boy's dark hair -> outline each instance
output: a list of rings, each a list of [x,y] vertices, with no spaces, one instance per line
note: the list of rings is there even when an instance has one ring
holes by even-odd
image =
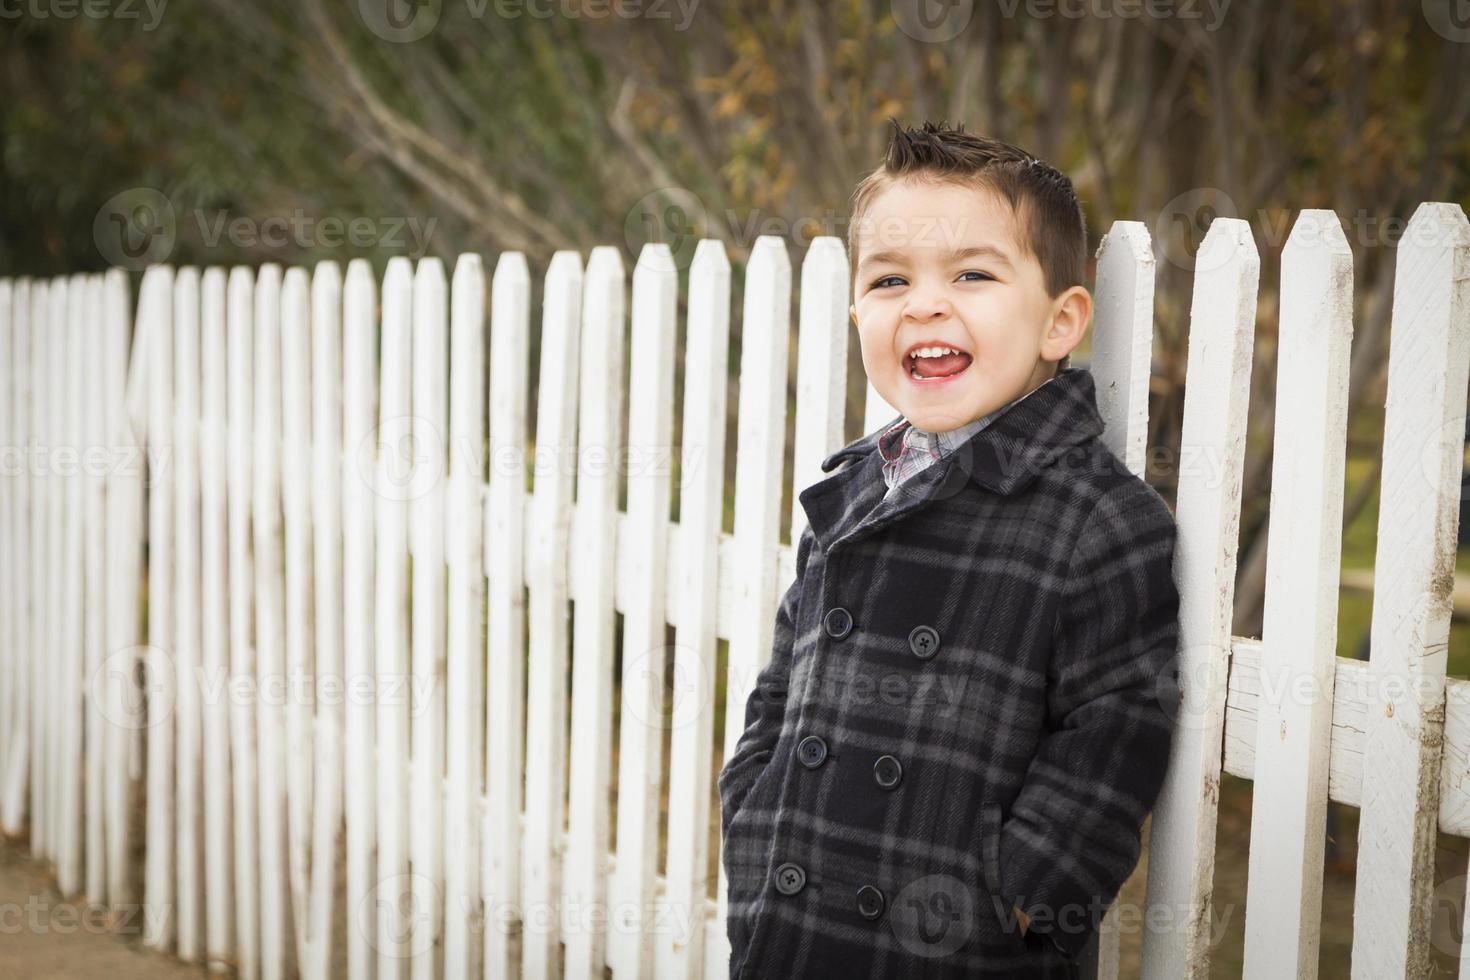
[[[960,184],[995,191],[1010,204],[1019,232],[1019,246],[1030,251],[1043,271],[1045,289],[1053,299],[1072,285],[1084,285],[1087,249],[1086,219],[1069,177],[1012,143],[964,132],[962,122],[952,129],[944,122],[925,121],[920,129],[904,128],[893,118],[894,130],[882,165],[862,179],[853,192],[848,237],[848,250],[854,277],[859,263],[857,232],[863,217],[876,195],[899,179],[917,179]],[[1059,369],[1069,365],[1070,354],[1059,362]]]

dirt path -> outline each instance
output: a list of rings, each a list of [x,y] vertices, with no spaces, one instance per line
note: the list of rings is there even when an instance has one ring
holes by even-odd
[[[15,842],[0,839],[0,976],[38,980],[69,980],[96,977],[117,980],[172,980],[207,976],[202,966],[191,966],[142,946],[143,923],[140,916],[120,916],[110,931],[104,910],[81,899],[62,900],[47,862],[35,860]]]

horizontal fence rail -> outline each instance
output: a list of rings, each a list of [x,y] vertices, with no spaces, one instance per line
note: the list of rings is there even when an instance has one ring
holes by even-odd
[[[797,493],[823,476],[818,462],[846,441],[850,268],[840,240],[819,237],[804,254],[792,337],[793,266],[783,240],[762,237],[745,268],[735,445],[725,442],[732,315],[731,266],[719,242],[701,241],[688,268],[687,317],[678,320],[680,269],[667,245],[647,245],[628,278],[617,248],[557,252],[546,271],[534,330],[532,279],[524,257],[391,260],[380,283],[365,261],[300,268],[149,268],[134,307],[124,272],[0,282],[0,827],[54,864],[61,892],[141,915],[146,945],[247,977],[711,977],[729,975],[715,773],[741,733],[747,694],[769,656],[776,605],[795,574],[792,545],[806,523]],[[1420,976],[1427,967],[1435,831],[1470,837],[1470,681],[1445,678],[1470,346],[1470,225],[1456,205],[1423,204],[1398,247],[1370,662],[1335,657],[1353,257],[1332,212],[1302,211],[1284,252],[1264,638],[1232,636],[1231,619],[1260,263],[1247,223],[1217,218],[1196,255],[1177,498],[1182,697],[1168,780],[1151,822],[1143,976],[1206,976],[1221,771],[1255,781],[1246,939],[1246,974],[1315,976],[1320,932],[1324,817],[1328,799],[1363,809],[1353,945],[1354,977]],[[1156,260],[1144,225],[1118,221],[1098,249],[1092,370],[1110,448],[1140,475],[1146,459]],[[1116,903],[1084,958],[1087,977],[1117,976],[1121,923]],[[895,414],[870,387],[861,428],[870,432]],[[786,431],[794,431],[793,488],[785,495]]]

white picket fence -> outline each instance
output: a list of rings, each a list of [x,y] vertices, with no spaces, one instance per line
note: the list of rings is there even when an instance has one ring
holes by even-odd
[[[733,534],[722,532],[731,270],[719,243],[701,241],[690,268],[682,442],[673,444],[677,269],[666,245],[647,246],[633,272],[630,340],[620,251],[558,252],[545,275],[535,440],[527,440],[531,277],[521,254],[504,253],[488,283],[478,256],[461,256],[450,283],[439,260],[391,260],[379,291],[366,262],[301,268],[149,269],[134,317],[124,273],[0,281],[0,445],[6,446],[0,538],[0,824],[54,864],[62,893],[110,906],[153,947],[252,977],[603,977],[727,977],[723,882],[708,875],[718,838],[714,725],[718,638],[728,639],[725,753],[733,747],[795,558],[780,536],[792,281],[785,243],[767,236],[753,249],[745,284]],[[1352,253],[1332,212],[1302,211],[1284,253],[1264,640],[1230,635],[1259,261],[1247,224],[1217,219],[1197,258],[1177,503],[1184,699],[1168,784],[1153,818],[1145,909],[1110,913],[1086,975],[1116,977],[1121,922],[1144,926],[1144,977],[1206,977],[1220,770],[1255,780],[1245,957],[1250,977],[1316,976],[1326,800],[1362,807],[1353,953],[1355,978],[1419,977],[1427,970],[1435,829],[1470,837],[1470,682],[1445,678],[1470,343],[1470,225],[1457,205],[1423,204],[1398,247],[1371,663],[1335,657],[1352,286]],[[1100,249],[1092,369],[1111,447],[1138,473],[1145,461],[1155,267],[1146,227],[1119,221]],[[794,485],[817,481],[819,460],[843,443],[850,269],[840,241],[818,238],[803,262],[797,355]],[[865,432],[893,415],[870,388]],[[615,686],[616,612],[622,614],[622,675]],[[792,492],[791,541],[806,523]],[[677,468],[680,522],[668,521]]]

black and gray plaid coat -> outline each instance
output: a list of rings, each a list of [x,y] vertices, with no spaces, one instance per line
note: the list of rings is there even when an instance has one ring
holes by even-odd
[[[779,606],[771,661],[760,673],[746,706],[745,731],[719,776],[732,978],[1066,977],[1139,857],[1141,827],[1162,786],[1178,702],[1178,597],[1172,571],[1176,526],[1164,500],[1103,446],[1093,380],[1084,368],[1069,368],[909,481],[887,501],[875,431],[829,456],[821,467],[832,474],[799,494],[810,524],[798,541],[795,581]],[[1032,916],[1024,937],[1015,922],[1013,905]]]

